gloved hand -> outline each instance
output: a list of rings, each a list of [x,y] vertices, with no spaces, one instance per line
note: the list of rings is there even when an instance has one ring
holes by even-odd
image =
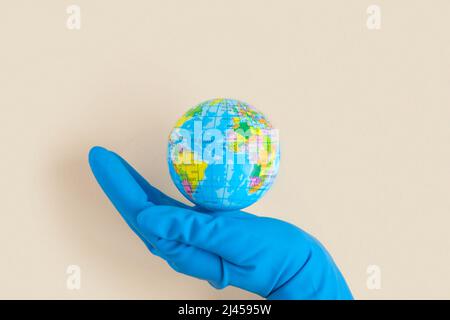
[[[167,196],[152,186],[118,155],[100,147],[94,147],[89,153],[89,163],[98,183],[133,231],[139,236],[151,252],[165,260],[176,271],[208,281],[214,288],[223,288],[230,285],[244,289],[269,299],[351,299],[352,295],[343,277],[331,257],[317,240],[294,225],[272,218],[260,217],[240,211],[226,212],[208,212],[199,208],[187,206]]]

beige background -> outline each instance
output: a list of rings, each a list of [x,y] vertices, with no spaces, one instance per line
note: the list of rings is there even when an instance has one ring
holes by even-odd
[[[280,131],[283,149],[280,175],[273,189],[248,211],[293,222],[318,237],[333,254],[357,298],[450,298],[450,194],[450,4],[449,0],[343,1],[182,0],[136,1],[33,1],[1,0],[0,7],[0,135],[1,143],[0,298],[258,298],[233,287],[218,292],[203,282],[176,273],[149,252],[116,213],[93,180],[86,161],[89,147],[99,144],[115,150],[131,161],[152,183],[181,200],[168,175],[165,159],[167,135],[175,121],[186,109],[203,100],[223,96],[246,100],[267,114]],[[374,2],[382,7],[382,30],[371,31],[366,28],[366,8]],[[66,290],[66,267],[72,264],[82,267],[82,290]],[[77,3],[81,8],[81,31],[66,29],[66,6]],[[368,290],[366,268],[373,263],[381,268],[382,289]]]

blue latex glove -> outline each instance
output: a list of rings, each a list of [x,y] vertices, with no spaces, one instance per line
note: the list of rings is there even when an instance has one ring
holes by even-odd
[[[315,238],[293,225],[273,218],[260,217],[240,211],[226,212],[206,212],[201,209],[187,206],[167,196],[152,186],[118,155],[100,147],[94,147],[89,153],[89,163],[98,183],[133,231],[141,238],[151,252],[165,260],[176,271],[208,281],[214,288],[223,288],[230,285],[244,289],[269,299],[351,299],[352,295],[342,275],[326,250]]]

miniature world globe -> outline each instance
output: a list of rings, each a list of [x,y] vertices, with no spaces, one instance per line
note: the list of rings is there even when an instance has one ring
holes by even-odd
[[[187,111],[177,122],[170,134],[168,146],[168,164],[171,177],[178,190],[189,200],[195,204],[208,210],[217,211],[237,210],[251,205],[263,196],[272,185],[279,169],[280,153],[278,133],[272,126],[266,117],[247,103],[232,99],[215,99],[203,102]]]

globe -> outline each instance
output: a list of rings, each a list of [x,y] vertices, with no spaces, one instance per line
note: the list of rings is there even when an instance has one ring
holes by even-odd
[[[278,131],[274,129],[266,117],[247,103],[232,99],[213,99],[201,103],[187,111],[176,123],[169,136],[168,151],[167,157],[170,175],[177,189],[189,200],[195,204],[208,210],[217,211],[237,210],[251,205],[264,195],[272,185],[279,169],[280,153]]]

